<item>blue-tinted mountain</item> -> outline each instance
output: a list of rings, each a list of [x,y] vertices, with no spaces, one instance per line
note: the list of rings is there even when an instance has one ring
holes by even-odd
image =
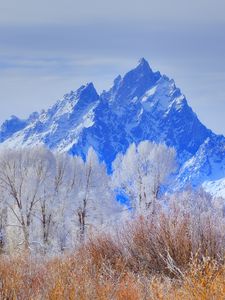
[[[110,172],[112,162],[119,152],[125,152],[128,146],[133,142],[138,143],[143,140],[148,140],[160,143],[164,143],[175,148],[177,152],[180,171],[178,178],[183,185],[189,184],[198,185],[210,180],[219,180],[225,176],[225,138],[215,134],[200,122],[197,116],[189,105],[185,97],[172,79],[153,71],[145,59],[141,59],[137,66],[122,77],[117,76],[111,89],[98,95],[92,83],[87,84],[67,94],[49,109],[25,121],[14,117],[4,123],[1,128],[0,137],[4,145],[16,147],[44,144],[50,148],[59,151],[66,151],[71,154],[85,156],[89,147],[92,146],[97,152],[101,160],[105,161]]]

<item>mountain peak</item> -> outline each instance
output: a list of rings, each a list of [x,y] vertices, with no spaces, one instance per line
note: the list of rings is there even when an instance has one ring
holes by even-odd
[[[148,61],[143,57],[141,58],[140,58],[138,62],[138,66],[145,67],[151,68],[150,67]]]
[[[83,99],[92,99],[94,101],[98,99],[99,97],[99,96],[92,82],[90,82],[85,85],[81,86],[77,91],[77,97],[81,98],[81,99],[85,98]]]
[[[141,96],[156,83],[161,76],[160,72],[153,72],[148,63],[144,58],[141,58],[137,66],[124,75],[123,78],[119,76],[114,80],[114,84],[109,93],[106,93],[106,97],[110,98],[114,104],[114,99],[118,103],[126,103],[127,100],[131,99],[136,96],[139,97]]]
[[[141,58],[138,63],[138,64],[135,68],[131,70],[123,77],[123,81],[127,83],[129,83],[129,85],[137,85],[141,83],[142,84],[144,80],[146,84],[149,85],[153,85],[161,76],[162,75],[158,72],[153,72],[148,62],[145,58]]]
[[[140,73],[147,74],[152,74],[153,72],[148,62],[145,58],[141,58],[138,62],[138,64],[134,70]]]
[[[92,82],[88,82],[87,84],[86,82],[85,88],[87,89],[91,89],[95,90],[94,84]]]
[[[9,138],[12,135],[18,131],[22,130],[27,124],[27,120],[25,120],[21,119],[14,115],[13,115],[1,125],[0,130],[0,142],[2,142]]]
[[[96,90],[93,83],[91,82],[87,83],[86,84],[81,86],[77,91],[79,94],[79,92],[88,91],[92,91],[96,92]]]

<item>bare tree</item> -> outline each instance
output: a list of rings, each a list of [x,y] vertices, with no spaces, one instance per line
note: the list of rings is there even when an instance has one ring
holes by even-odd
[[[37,154],[35,161],[33,163],[33,167],[34,177],[38,182],[39,187],[38,192],[38,204],[37,209],[35,213],[35,216],[40,219],[42,241],[45,251],[50,242],[50,237],[51,231],[53,224],[53,214],[55,207],[55,202],[54,204],[55,197],[54,178],[56,178],[56,162],[55,157],[48,149],[41,148]]]
[[[78,185],[75,192],[72,196],[74,200],[74,209],[76,217],[75,220],[79,228],[79,237],[80,241],[84,240],[87,233],[88,229],[95,228],[101,229],[103,223],[105,224],[111,220],[121,209],[120,205],[115,201],[114,195],[110,186],[110,179],[107,173],[105,164],[99,161],[98,157],[94,150],[90,148],[87,155],[85,162],[79,164],[79,176]]]
[[[113,170],[114,170],[112,178],[114,187],[119,190],[125,192],[128,196],[131,202],[133,209],[138,213],[149,213],[150,209],[154,214],[156,207],[156,201],[159,197],[161,187],[166,184],[170,174],[176,169],[175,157],[175,153],[174,149],[166,147],[165,145],[155,144],[148,141],[143,141],[137,147],[134,143],[130,146],[124,155],[120,154],[118,155],[113,164]]]
[[[7,217],[7,212],[6,199],[4,190],[1,187],[0,189],[0,254],[5,252],[6,240],[6,235]]]
[[[47,174],[40,162],[42,160],[41,156],[45,155],[47,150],[39,148],[37,149],[28,149],[10,150],[12,149],[3,150],[0,154],[0,186],[7,192],[7,206],[10,210],[16,221],[14,225],[21,229],[23,234],[23,240],[24,248],[28,251],[30,244],[30,230],[35,214],[35,209],[39,200],[40,202],[42,184]]]
[[[113,192],[110,187],[110,181],[106,171],[106,165],[100,162],[94,150],[90,149],[88,152],[86,162],[79,157],[71,157],[66,154],[56,154],[42,147],[36,148],[14,150],[7,149],[0,151],[0,188],[4,191],[5,201],[1,201],[2,207],[0,205],[0,231],[3,232],[5,227],[8,228],[7,235],[10,242],[10,249],[22,246],[28,252],[31,248],[34,252],[39,246],[45,252],[51,248],[57,250],[63,251],[77,242],[75,238],[75,232],[78,232],[79,240],[84,242],[87,232],[92,228],[99,229],[111,219],[108,215],[113,215],[116,210],[118,211],[119,204],[115,201]],[[7,223],[2,217],[6,211]]]

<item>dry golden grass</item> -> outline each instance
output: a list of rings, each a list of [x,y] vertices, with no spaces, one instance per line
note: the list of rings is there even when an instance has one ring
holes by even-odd
[[[115,300],[156,300],[160,299],[171,300],[225,300],[225,263],[216,253],[224,254],[220,244],[216,242],[216,236],[213,230],[201,236],[199,243],[193,240],[192,233],[190,229],[191,224],[188,216],[177,217],[175,213],[171,218],[162,213],[157,220],[146,221],[142,217],[130,224],[126,224],[126,228],[115,236],[105,235],[97,236],[91,239],[76,252],[49,259],[43,259],[25,256],[12,257],[1,255],[0,260],[0,300],[41,300],[45,299],[54,300],[60,299],[77,300]]]

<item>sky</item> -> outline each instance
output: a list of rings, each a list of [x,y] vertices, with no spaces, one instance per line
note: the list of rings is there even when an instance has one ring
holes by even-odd
[[[217,133],[225,135],[225,0],[191,0],[187,1],[177,0],[113,0],[62,0],[6,0],[0,0],[0,123],[10,116],[15,115],[25,119],[31,112],[47,108],[68,92],[76,89],[88,82],[93,82],[98,92],[110,88],[115,77],[122,75],[136,66],[139,58],[145,57],[153,70],[157,70],[175,80],[176,84],[187,97],[188,101],[203,123]]]

